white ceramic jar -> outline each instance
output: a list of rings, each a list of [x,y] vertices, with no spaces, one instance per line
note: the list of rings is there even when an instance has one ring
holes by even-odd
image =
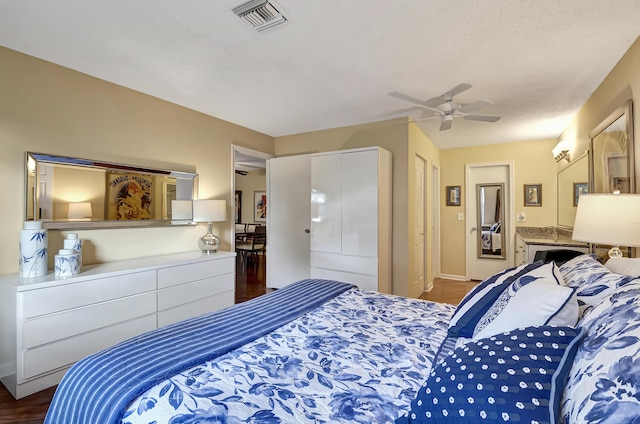
[[[79,258],[79,254],[72,249],[60,249],[58,253],[54,258],[54,273],[56,278],[64,278],[74,276],[78,274],[80,270]]]
[[[20,277],[25,278],[41,277],[47,275],[48,269],[48,258],[47,254],[48,246],[48,237],[47,230],[43,228],[41,221],[25,221],[23,229],[20,233],[20,250],[19,271]]]

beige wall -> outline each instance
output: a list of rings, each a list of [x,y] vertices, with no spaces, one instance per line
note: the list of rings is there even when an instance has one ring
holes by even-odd
[[[573,147],[570,152],[572,157],[577,157],[589,148],[589,133],[619,107],[623,105],[628,99],[632,99],[634,104],[633,121],[636,136],[635,147],[635,163],[636,193],[640,188],[640,148],[638,148],[638,132],[640,128],[640,37],[639,37],[580,109],[568,127],[564,130],[559,139],[571,143]],[[561,161],[560,166],[567,166],[566,161]]]
[[[260,170],[250,171],[245,176],[237,174],[235,178],[235,190],[242,190],[241,211],[242,218],[240,222],[245,223],[254,223],[254,212],[253,208],[254,204],[254,191],[266,191],[266,172],[265,168]],[[267,223],[261,222],[262,226]]]
[[[230,245],[232,216],[231,212],[232,144],[268,153],[275,151],[273,138],[209,116],[4,48],[0,48],[0,135],[2,150],[0,157],[0,187],[6,200],[0,210],[0,233],[4,236],[0,248],[0,274],[18,272],[18,241],[25,215],[25,151],[31,151],[152,167],[198,172],[200,198],[219,198],[228,200],[229,221],[215,224],[215,232],[223,238],[223,248],[228,249]],[[84,264],[136,257],[193,250],[197,249],[197,239],[207,230],[202,226],[126,229],[79,231],[79,237],[85,240]],[[50,264],[53,253],[61,247],[64,233],[50,230],[49,242]]]
[[[276,156],[281,156],[339,150],[372,146],[379,146],[388,150],[392,153],[393,202],[392,209],[393,218],[392,229],[392,268],[393,294],[408,295],[409,291],[408,281],[410,281],[409,270],[408,239],[408,186],[407,182],[409,125],[406,119],[396,119],[388,121],[331,129],[276,138],[275,143]]]
[[[458,213],[465,213],[465,198],[467,187],[465,187],[465,165],[506,161],[514,161],[515,194],[514,213],[525,212],[526,222],[516,222],[516,226],[556,226],[557,204],[556,179],[557,165],[551,152],[557,141],[553,139],[540,140],[444,150],[440,151],[441,175],[440,195],[442,200],[441,205],[441,244],[442,248],[441,273],[450,276],[462,277],[466,276],[465,221],[458,221],[457,217]],[[542,207],[524,207],[524,184],[542,184]],[[461,206],[446,206],[445,186],[461,186]],[[516,216],[510,218],[515,222]]]

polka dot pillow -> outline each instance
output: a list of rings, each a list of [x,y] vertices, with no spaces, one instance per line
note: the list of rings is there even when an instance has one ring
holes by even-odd
[[[427,381],[412,402],[409,414],[398,419],[395,423],[503,423],[507,422],[530,423],[556,423],[560,413],[560,403],[566,377],[571,367],[583,330],[570,327],[538,326],[525,328],[499,334],[488,338],[470,342],[456,349],[433,369]]]

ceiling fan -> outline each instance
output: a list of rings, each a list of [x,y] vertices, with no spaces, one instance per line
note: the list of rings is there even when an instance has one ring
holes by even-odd
[[[423,101],[408,95],[394,91],[389,93],[389,95],[415,104],[413,107],[395,112],[406,112],[417,109],[423,109],[423,114],[422,119],[427,119],[439,117],[441,121],[440,132],[451,128],[454,117],[470,120],[489,122],[495,122],[499,120],[501,116],[491,115],[470,114],[469,113],[493,104],[487,100],[481,100],[468,104],[461,104],[453,101],[453,97],[462,92],[472,87],[467,83],[462,83],[439,96]],[[430,111],[431,116],[427,115]]]

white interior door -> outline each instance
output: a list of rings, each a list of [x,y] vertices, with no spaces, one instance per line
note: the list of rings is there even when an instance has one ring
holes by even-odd
[[[269,201],[269,212],[267,216],[268,237],[267,272],[266,286],[272,288],[281,288],[299,280],[309,278],[310,272],[310,227],[311,205],[310,201],[311,185],[311,159],[309,155],[301,155],[268,159],[267,164],[267,197]]]
[[[513,209],[513,164],[509,161],[504,163],[472,164],[466,164],[466,276],[467,280],[483,280],[496,273],[508,267],[513,265],[513,256],[514,232],[513,223],[511,218]],[[487,258],[478,257],[478,235],[481,230],[481,225],[478,221],[476,190],[476,184],[489,184],[492,183],[504,183],[505,190],[504,197],[504,211],[505,223],[501,224],[502,237],[506,239],[505,248],[506,246],[505,258]]]
[[[426,263],[425,240],[426,236],[425,229],[425,223],[426,219],[425,212],[425,195],[426,183],[425,179],[426,173],[426,163],[424,159],[416,154],[414,161],[414,237],[415,287],[420,287],[423,292],[427,290],[425,275]]]

